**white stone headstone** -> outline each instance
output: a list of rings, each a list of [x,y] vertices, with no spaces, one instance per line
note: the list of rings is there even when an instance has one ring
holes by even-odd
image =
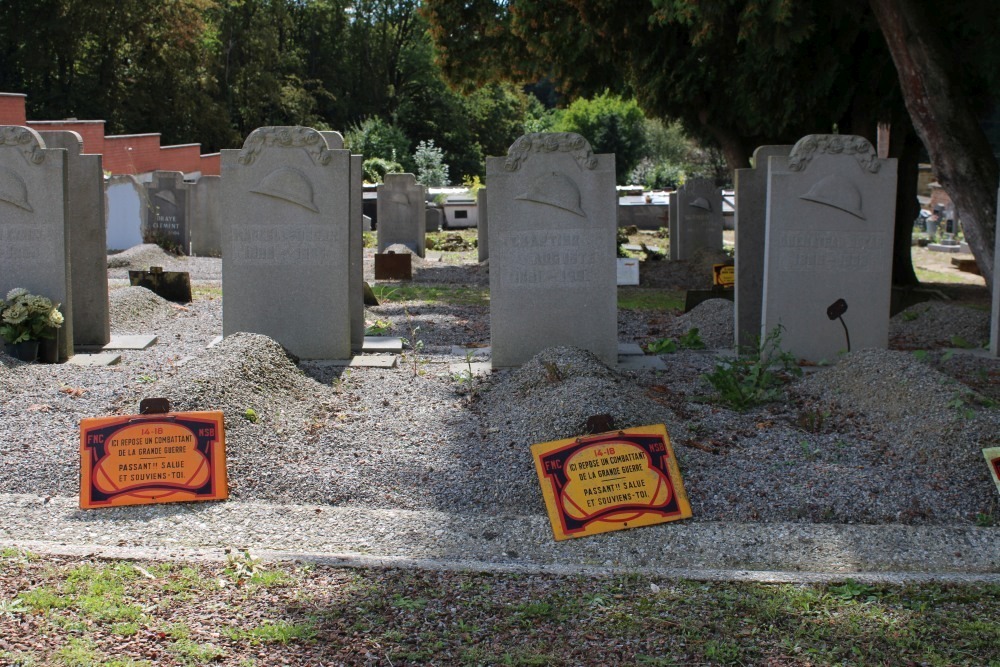
[[[109,293],[107,267],[107,237],[105,219],[105,198],[102,155],[98,154],[82,154],[83,140],[79,133],[68,131],[51,131],[40,133],[48,148],[66,149],[68,227],[73,307],[72,337],[74,346],[102,346],[110,341]]]
[[[377,187],[378,196],[377,251],[382,254],[392,245],[403,244],[420,257],[424,257],[426,244],[425,189],[423,185],[417,184],[414,174],[386,174],[384,182]]]
[[[769,157],[763,296],[762,338],[780,325],[782,348],[799,358],[815,362],[834,359],[839,351],[887,347],[890,311],[891,273],[897,165],[895,159],[879,159],[870,143],[862,137],[838,135],[808,135],[795,144],[788,158]]]
[[[66,149],[48,149],[38,132],[22,126],[0,126],[0,299],[10,290],[19,287],[58,303],[65,320],[58,334],[59,357],[64,360],[73,354],[73,305],[69,249],[70,233],[67,223],[66,178]]]
[[[478,221],[477,224],[477,257],[479,262],[484,262],[489,259],[488,226],[487,189],[484,187],[479,190],[477,194]]]
[[[998,284],[1000,272],[1000,234],[996,234],[994,265],[992,293],[991,325],[990,348],[991,356],[996,357],[1000,356],[1000,288]],[[1000,191],[998,191],[998,202],[997,215],[999,221],[1000,219]]]
[[[792,149],[791,145],[758,146],[753,155],[753,168],[735,169],[735,212],[734,219],[735,239],[734,340],[737,349],[752,349],[758,344],[761,330],[762,294],[764,267],[764,250],[768,173],[768,159],[772,156],[787,156]]]
[[[242,331],[265,334],[302,359],[348,359],[352,353],[351,222],[354,213],[351,153],[346,149],[330,149],[322,133],[306,127],[263,127],[250,134],[241,150],[222,150],[223,244],[224,335]],[[359,237],[361,217],[357,215]]]
[[[614,155],[594,155],[587,140],[573,133],[535,133],[522,136],[511,147],[506,157],[488,157],[486,166],[489,195],[489,229],[492,363],[496,367],[520,366],[546,347],[571,346],[589,350],[611,366],[617,362],[616,211]]]

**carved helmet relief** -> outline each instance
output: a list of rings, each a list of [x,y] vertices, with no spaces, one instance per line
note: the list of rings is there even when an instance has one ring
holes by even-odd
[[[689,205],[690,207],[702,209],[706,211],[712,211],[712,205],[710,201],[703,197],[699,197],[690,202]]]
[[[576,184],[564,174],[557,172],[552,172],[534,182],[526,193],[516,196],[515,199],[553,206],[570,212],[582,217],[587,217],[581,206],[581,194]]]
[[[831,174],[814,183],[807,193],[800,195],[800,199],[811,201],[839,209],[863,220],[866,219],[862,209],[862,195],[855,185],[839,174]]]
[[[289,167],[281,167],[271,172],[263,178],[250,192],[282,200],[296,204],[314,212],[319,212],[313,200],[313,188],[307,177],[296,169]]]
[[[34,211],[28,200],[26,184],[20,176],[9,169],[4,168],[0,170],[0,201],[6,202],[24,210],[30,212]]]

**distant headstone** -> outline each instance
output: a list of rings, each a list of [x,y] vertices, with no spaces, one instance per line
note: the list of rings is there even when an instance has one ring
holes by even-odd
[[[488,226],[487,190],[485,187],[478,190],[477,197],[478,218],[477,229],[477,239],[478,261],[483,263],[489,259]]]
[[[67,222],[66,181],[66,150],[47,149],[42,137],[34,130],[19,126],[0,126],[0,299],[12,288],[20,287],[58,303],[65,320],[58,332],[58,352],[61,360],[73,354],[73,308],[69,250],[70,232]]]
[[[668,199],[669,204],[668,215],[669,260],[675,261],[680,259],[679,252],[680,247],[678,225],[678,195],[677,191],[669,192]]]
[[[145,243],[154,243],[169,251],[179,250],[185,254],[190,252],[190,239],[188,223],[188,210],[187,206],[189,184],[185,183],[183,173],[170,171],[157,171],[152,173],[152,180],[147,186],[147,207],[145,224],[143,228],[143,238]]]
[[[222,243],[222,213],[220,208],[221,196],[221,176],[202,176],[196,181],[189,184],[188,219],[191,255],[217,257],[221,255]]]
[[[764,267],[762,337],[781,325],[781,346],[798,358],[815,361],[834,358],[840,350],[888,347],[888,339],[897,165],[895,159],[879,159],[870,143],[862,137],[846,135],[808,135],[795,144],[788,158],[770,157]]]
[[[377,249],[378,253],[384,253],[389,246],[399,243],[405,245],[421,258],[425,256],[425,237],[426,223],[424,211],[425,191],[424,186],[417,183],[414,174],[386,174],[383,184],[378,186],[378,200]]]
[[[302,127],[262,127],[250,134],[241,150],[222,150],[223,247],[224,335],[244,331],[268,335],[301,359],[349,359],[352,345],[351,249],[352,195],[356,188],[352,172],[352,156],[348,150],[328,148],[327,138],[314,129]],[[359,276],[357,285],[358,299],[362,294]],[[358,237],[362,216],[357,212]]]
[[[768,159],[773,156],[786,157],[792,149],[791,145],[758,146],[753,155],[753,168],[735,169],[735,265],[736,279],[735,292],[734,341],[738,349],[751,349],[757,345],[761,330],[762,296],[764,265],[764,249],[768,175]]]
[[[616,205],[614,155],[594,155],[587,140],[573,133],[532,133],[518,138],[505,157],[488,157],[486,164],[490,212],[489,229],[492,360],[494,367],[519,366],[546,347],[571,346],[589,350],[611,366],[617,362]]]
[[[107,236],[105,218],[105,197],[102,155],[98,154],[81,154],[83,141],[79,133],[67,131],[41,132],[47,148],[64,148],[67,153],[67,202],[69,235],[71,288],[73,300],[72,343],[77,346],[103,346],[110,341],[109,293],[107,270]]]
[[[723,247],[723,221],[721,192],[710,179],[692,179],[677,191],[675,196],[671,196],[671,221],[675,220],[676,234],[671,236],[671,259],[690,260],[703,251],[720,252]]]
[[[444,211],[440,208],[433,206],[428,206],[425,210],[425,228],[426,232],[437,232],[443,229],[444,223]]]
[[[145,196],[145,188],[133,175],[113,175],[106,181],[105,196],[107,203],[107,249],[120,251],[142,244],[143,200]]]

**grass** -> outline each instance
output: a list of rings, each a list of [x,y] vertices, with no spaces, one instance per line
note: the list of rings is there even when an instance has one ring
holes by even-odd
[[[685,292],[681,291],[653,288],[631,287],[618,287],[618,307],[622,309],[635,310],[666,310],[683,311],[685,304]]]
[[[441,305],[465,305],[484,306],[489,304],[489,289],[485,287],[465,287],[386,283],[373,286],[373,290],[380,303],[395,302],[421,301]]]
[[[632,575],[601,577],[442,572],[393,569],[349,569],[274,563],[256,568],[268,578],[234,585],[224,563],[159,563],[102,562],[62,557],[34,557],[8,551],[0,555],[0,599],[22,599],[28,610],[0,616],[0,636],[11,643],[0,648],[0,664],[138,666],[165,660],[180,665],[351,664],[593,665],[756,664],[807,665],[859,664],[1000,665],[1000,584],[893,586],[850,581],[816,585],[693,582]],[[133,607],[143,614],[140,622],[115,620],[122,613],[93,609],[86,600],[99,593],[119,610]]]

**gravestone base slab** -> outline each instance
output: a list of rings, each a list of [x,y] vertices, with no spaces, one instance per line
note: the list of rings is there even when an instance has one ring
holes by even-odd
[[[143,350],[148,348],[157,343],[158,339],[157,335],[112,335],[110,342],[102,346],[76,346],[76,350],[84,352],[120,350]]]
[[[618,353],[619,357],[626,356],[644,356],[645,354],[640,345],[633,343],[628,343],[618,342]]]
[[[491,346],[477,347],[472,347],[452,346],[451,351],[451,355],[454,356],[464,357],[470,353],[474,357],[488,357],[491,353]]]
[[[934,252],[955,253],[959,253],[963,250],[960,245],[937,244],[933,243],[932,244],[928,244],[927,249]]]
[[[72,365],[84,367],[102,367],[116,365],[121,361],[121,354],[108,353],[80,354],[78,353],[69,358],[65,363]]]
[[[402,339],[399,337],[377,336],[365,336],[363,345],[362,352],[367,353],[388,353],[397,354],[402,352]]]
[[[354,356],[350,359],[338,360],[309,360],[309,364],[314,364],[318,366],[339,367],[358,367],[381,368],[395,368],[399,358],[395,355],[382,354],[384,355],[362,355]]]

